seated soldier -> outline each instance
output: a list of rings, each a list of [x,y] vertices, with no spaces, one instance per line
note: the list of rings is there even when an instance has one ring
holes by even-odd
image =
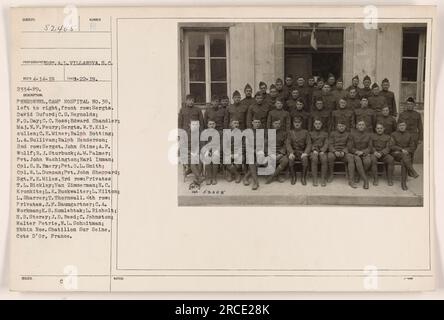
[[[248,169],[244,177],[244,185],[248,186],[250,183],[250,177],[252,178],[253,182],[252,186],[252,190],[257,190],[259,187],[257,172],[257,168],[260,164],[258,160],[258,156],[259,157],[265,158],[264,150],[258,150],[257,145],[257,141],[258,137],[256,136],[256,132],[258,129],[262,129],[261,121],[259,117],[253,118],[252,122],[251,127],[253,131],[254,139],[254,159],[253,163],[247,163]],[[266,148],[267,142],[265,135],[264,138],[263,148]]]
[[[321,186],[326,186],[327,162],[327,154],[326,154],[328,147],[328,134],[322,130],[323,123],[321,119],[315,117],[313,125],[314,130],[310,131],[310,138],[312,143],[312,147],[310,155],[311,163],[311,167],[313,178],[313,186],[318,186],[318,163],[321,162]]]
[[[364,182],[363,189],[369,189],[369,184],[366,172],[371,168],[371,159],[370,154],[372,150],[371,137],[370,133],[366,129],[366,125],[364,120],[357,121],[357,130],[352,131],[350,135],[348,147],[348,151],[354,156],[355,162],[355,166],[360,176]]]
[[[284,155],[286,155],[286,147],[287,131],[281,128],[281,123],[279,118],[272,123],[272,128],[268,129],[267,133],[268,141],[270,140],[270,130],[276,130],[276,154],[269,154],[269,158],[277,165],[275,170],[273,174],[268,177],[265,184],[270,184],[276,177],[280,183],[285,181],[279,174],[287,167],[288,163],[288,158]]]
[[[300,160],[302,164],[302,168],[301,181],[303,185],[306,185],[306,178],[308,166],[308,156],[311,150],[311,141],[310,136],[308,131],[302,128],[303,119],[300,117],[293,117],[293,129],[289,132],[286,143],[291,177],[291,183],[293,186],[296,182],[295,161]]]
[[[408,190],[407,183],[407,173],[416,179],[420,175],[414,170],[411,159],[411,154],[416,147],[414,138],[410,133],[406,131],[407,125],[405,121],[401,120],[398,124],[398,130],[392,133],[393,144],[391,148],[391,154],[395,160],[401,162],[401,186],[403,190]]]
[[[378,161],[382,161],[387,167],[387,181],[389,186],[393,185],[394,160],[390,153],[392,145],[392,141],[391,137],[384,132],[384,128],[383,124],[379,123],[376,126],[376,132],[372,136],[372,140],[373,152],[371,155],[372,165],[373,185],[378,186],[378,172],[377,167]]]
[[[217,176],[219,165],[219,164],[211,162],[204,165],[205,171],[205,176],[207,186],[212,184],[215,185],[217,184]],[[205,155],[206,158],[212,158],[213,156],[218,157],[220,158],[221,154],[220,149],[220,142],[218,148],[211,149],[206,152]],[[210,129],[216,129],[216,123],[215,119],[211,118],[207,119],[207,128]],[[221,133],[219,133],[221,140],[222,136]]]
[[[354,181],[354,169],[355,171],[354,157],[348,151],[347,147],[350,133],[346,131],[346,126],[343,120],[339,120],[337,124],[337,130],[330,133],[329,140],[329,151],[328,155],[329,175],[328,182],[331,182],[333,180],[334,166],[334,161],[342,161],[347,165],[349,184],[352,188],[356,188]]]

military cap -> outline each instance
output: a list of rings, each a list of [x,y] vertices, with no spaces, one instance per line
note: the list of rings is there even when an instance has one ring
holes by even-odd
[[[262,81],[259,82],[259,87],[265,85],[266,85],[266,83]]]
[[[413,97],[409,97],[407,100],[407,102],[410,102],[415,103],[415,101]]]
[[[368,80],[371,81],[371,78],[367,75],[366,75],[363,80],[364,81]]]
[[[252,89],[251,85],[247,83],[244,88],[244,91],[248,89],[251,89],[252,91]]]
[[[382,83],[389,83],[389,80],[386,78],[385,77],[382,81]]]
[[[301,97],[300,97],[295,101],[305,104],[304,101],[305,100]]]
[[[275,89],[276,89],[276,86],[273,84],[269,86],[271,87],[269,88],[270,90]]]
[[[357,75],[355,75],[352,79],[352,80],[356,79],[359,80],[359,76]]]
[[[371,86],[372,89],[377,88],[379,88],[379,85],[377,83],[373,83],[372,88]]]
[[[263,93],[261,91],[257,91],[259,92],[256,92],[254,97],[260,96],[263,97]]]
[[[240,98],[241,95],[239,91],[237,90],[234,91],[232,97],[233,95],[233,99],[235,96],[239,96]]]

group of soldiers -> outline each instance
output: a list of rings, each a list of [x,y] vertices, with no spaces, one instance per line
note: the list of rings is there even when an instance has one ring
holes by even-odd
[[[238,90],[234,91],[231,105],[228,96],[212,97],[211,105],[204,111],[195,105],[193,97],[189,94],[179,113],[179,128],[189,131],[192,123],[198,123],[201,128],[212,128],[222,132],[223,129],[240,130],[250,128],[254,131],[258,129],[274,129],[276,133],[276,152],[273,156],[276,164],[275,172],[267,177],[266,185],[276,180],[283,182],[282,173],[289,167],[292,186],[297,182],[296,164],[301,163],[301,184],[306,185],[307,172],[310,164],[313,185],[318,186],[318,168],[320,163],[320,183],[322,187],[333,180],[335,162],[345,162],[349,186],[357,189],[357,181],[362,180],[364,189],[369,189],[369,177],[373,177],[373,185],[378,185],[378,163],[383,163],[386,169],[388,185],[393,186],[393,174],[395,161],[401,162],[401,188],[407,190],[407,176],[415,178],[419,176],[413,167],[413,159],[417,146],[423,141],[423,128],[421,116],[415,109],[415,102],[413,98],[407,98],[405,110],[398,115],[395,98],[388,79],[384,79],[380,85],[372,82],[369,76],[365,76],[361,85],[359,77],[355,75],[349,88],[344,88],[342,79],[337,79],[331,73],[326,80],[311,77],[306,80],[301,76],[294,79],[292,75],[286,75],[285,82],[278,78],[268,89],[266,83],[260,82],[258,91],[253,95],[253,89],[248,83],[245,87],[243,100]],[[259,188],[257,172],[258,163],[240,165],[233,160],[232,164],[220,165],[213,163],[204,166],[205,175],[202,177],[202,165],[186,165],[186,173],[194,173],[194,183],[216,184],[218,173],[221,167],[227,180],[252,186],[253,191]]]

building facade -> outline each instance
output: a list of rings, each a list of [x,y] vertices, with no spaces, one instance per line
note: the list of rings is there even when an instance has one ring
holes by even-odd
[[[264,81],[269,85],[288,74],[307,76],[311,75],[325,77],[331,72],[337,77],[343,77],[345,87],[350,85],[353,76],[358,75],[362,81],[364,75],[369,75],[373,82],[381,83],[384,78],[389,78],[399,108],[403,109],[403,102],[412,95],[417,102],[418,109],[423,109],[424,97],[426,24],[405,24],[401,23],[379,24],[376,29],[368,29],[361,23],[261,23],[206,23],[180,24],[180,78],[182,101],[185,94],[193,94],[198,105],[205,106],[210,100],[212,95],[231,95],[235,89],[243,93],[243,88],[247,82],[257,91],[259,81]]]

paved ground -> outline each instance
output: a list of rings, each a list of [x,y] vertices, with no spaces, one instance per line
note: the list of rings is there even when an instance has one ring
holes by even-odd
[[[344,176],[335,176],[335,180],[324,187],[313,187],[311,178],[308,179],[306,187],[301,184],[299,174],[296,185],[291,185],[289,179],[282,183],[276,182],[266,185],[264,176],[259,178],[259,190],[252,191],[250,186],[245,186],[241,183],[228,182],[224,179],[220,178],[217,185],[207,186],[204,182],[199,189],[189,187],[192,181],[191,175],[187,177],[185,183],[183,180],[182,169],[180,169],[178,186],[179,206],[200,206],[204,205],[223,206],[253,206],[257,205],[266,206],[311,205],[347,205],[378,206],[423,206],[423,186],[422,165],[415,163],[415,168],[421,176],[417,179],[409,178],[408,183],[409,191],[403,191],[400,186],[400,167],[396,165],[394,181],[395,185],[391,187],[387,185],[385,177],[380,178],[379,186],[375,187],[370,182],[370,189],[366,190],[362,189],[362,182],[359,183],[359,188],[355,189],[349,187]]]

